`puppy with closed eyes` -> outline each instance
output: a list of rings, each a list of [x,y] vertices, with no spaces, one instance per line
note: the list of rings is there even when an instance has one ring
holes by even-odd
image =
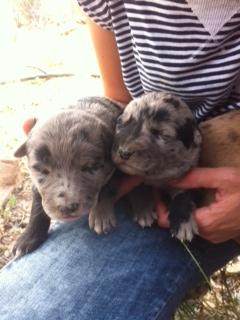
[[[198,164],[201,146],[201,135],[198,126],[190,109],[180,98],[169,93],[161,92],[151,92],[133,100],[127,105],[122,114],[118,117],[112,152],[112,158],[117,167],[124,172],[130,175],[137,175],[143,177],[145,184],[160,187],[163,191],[167,191],[170,196],[169,212],[170,229],[173,235],[182,240],[191,240],[194,234],[198,233],[196,224],[192,214],[195,208],[195,204],[189,191],[174,190],[169,187],[169,182],[182,177],[192,168]],[[151,199],[149,199],[149,192],[145,197],[135,189],[135,200],[131,201],[133,203],[138,203],[138,210],[143,211],[142,215],[152,215],[153,208]]]
[[[45,121],[37,121],[35,125],[30,132],[26,140],[15,153],[16,157],[27,156],[29,169],[33,184],[33,200],[29,224],[16,243],[13,251],[15,255],[21,256],[36,249],[46,240],[51,219],[56,219],[62,221],[70,221],[80,218],[84,213],[89,213],[89,226],[98,233],[105,233],[115,224],[114,207],[114,197],[110,181],[115,169],[111,156],[111,151],[116,120],[122,111],[121,107],[107,99],[98,97],[80,99],[76,105],[62,110]]]

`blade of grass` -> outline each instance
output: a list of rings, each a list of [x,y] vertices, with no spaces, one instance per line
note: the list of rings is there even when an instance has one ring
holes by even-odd
[[[199,270],[202,275],[208,286],[210,291],[212,291],[212,287],[210,281],[208,277],[204,271],[195,257],[185,242],[186,241],[181,241],[181,242],[185,249],[191,257]]]

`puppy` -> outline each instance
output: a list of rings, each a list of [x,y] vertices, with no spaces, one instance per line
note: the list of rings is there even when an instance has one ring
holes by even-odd
[[[193,235],[197,233],[197,227],[192,215],[195,208],[195,204],[189,191],[173,190],[169,188],[168,183],[183,176],[192,168],[198,164],[201,145],[201,136],[198,126],[190,109],[181,99],[169,93],[152,92],[135,99],[129,103],[117,120],[116,130],[114,140],[112,152],[112,158],[117,167],[124,172],[128,174],[142,176],[146,184],[160,187],[165,191],[169,191],[171,196],[169,212],[170,229],[173,235],[182,240],[191,240]],[[148,196],[139,195],[134,197],[138,199],[138,206],[144,210],[146,215],[151,215],[152,208],[146,207],[146,203],[152,203]]]
[[[33,200],[29,224],[15,245],[13,252],[19,256],[23,255],[34,250],[46,240],[51,219],[66,221],[74,220],[89,212],[89,226],[98,233],[106,232],[116,223],[113,208],[113,193],[109,184],[115,168],[111,158],[111,151],[116,120],[122,111],[118,105],[105,98],[94,97],[79,100],[76,105],[63,110],[44,121],[38,121],[28,136],[27,140],[15,153],[16,157],[27,156],[29,169],[33,184]]]

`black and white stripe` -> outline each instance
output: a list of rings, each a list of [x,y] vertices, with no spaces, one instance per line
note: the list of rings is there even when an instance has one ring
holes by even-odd
[[[133,97],[137,97],[148,91],[168,91],[176,94],[186,101],[195,113],[197,119],[202,120],[210,116],[240,107],[240,54],[240,4],[233,0],[215,0],[216,7],[224,5],[226,11],[230,6],[234,13],[225,23],[216,34],[212,35],[204,26],[190,5],[191,1],[182,0],[77,0],[91,18],[103,27],[114,32],[116,37],[121,61],[123,76],[126,86]],[[209,0],[200,0],[204,4]]]

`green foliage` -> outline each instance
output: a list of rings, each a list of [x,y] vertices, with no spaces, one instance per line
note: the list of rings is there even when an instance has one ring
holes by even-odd
[[[3,221],[4,222],[10,219],[9,218],[9,217],[11,213],[11,210],[16,207],[17,201],[16,197],[15,196],[11,196],[7,202],[6,206],[5,207],[5,208],[0,210],[0,217]]]
[[[227,275],[226,268],[221,270],[210,279],[206,275],[198,262],[191,252],[186,244],[182,242],[185,248],[192,258],[203,277],[203,282],[202,287],[206,286],[204,294],[194,294],[194,291],[190,294],[180,306],[177,311],[174,320],[240,320],[240,278],[237,273],[235,278],[233,275]]]

